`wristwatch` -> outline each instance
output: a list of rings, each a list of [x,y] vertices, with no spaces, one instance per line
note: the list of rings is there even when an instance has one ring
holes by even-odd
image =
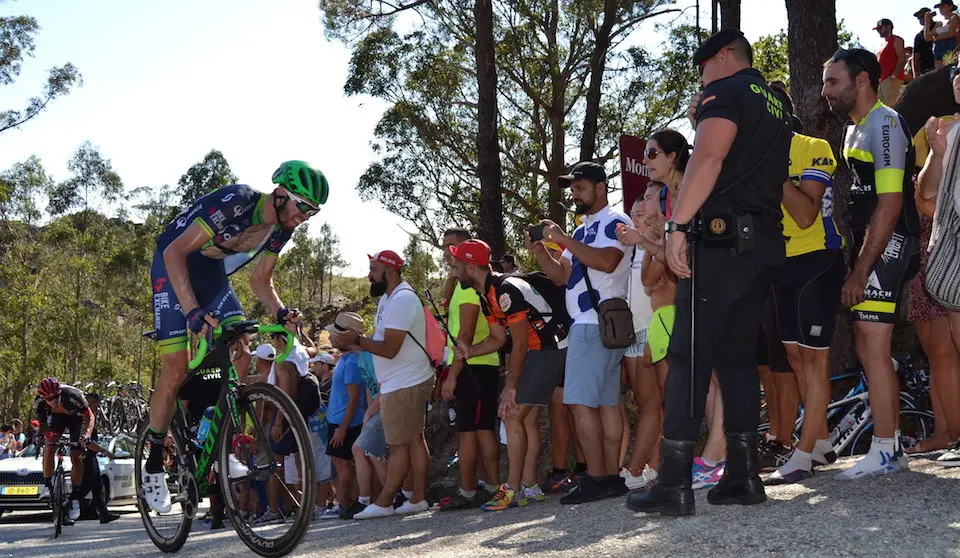
[[[680,224],[673,221],[667,221],[664,226],[665,233],[679,232],[686,233],[690,231],[690,223]]]

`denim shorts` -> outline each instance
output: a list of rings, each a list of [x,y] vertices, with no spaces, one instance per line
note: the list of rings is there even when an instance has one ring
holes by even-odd
[[[608,349],[603,346],[598,324],[574,324],[570,329],[565,371],[564,404],[570,405],[577,404],[592,408],[602,406],[615,407],[619,405],[620,395],[620,363],[627,349]]]
[[[374,415],[364,424],[360,434],[353,445],[364,451],[366,455],[377,458],[384,458],[387,454],[387,445],[383,426],[380,413],[379,412]]]

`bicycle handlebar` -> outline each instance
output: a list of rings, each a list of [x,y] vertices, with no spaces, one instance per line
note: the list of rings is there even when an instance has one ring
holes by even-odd
[[[243,333],[282,333],[286,335],[287,341],[285,349],[275,357],[274,362],[284,362],[289,355],[293,348],[295,339],[293,333],[289,331],[281,324],[265,325],[249,322],[244,323],[234,324],[225,327],[229,331],[240,327]],[[219,326],[211,330],[208,328],[207,335],[199,341],[197,353],[189,363],[189,368],[192,370],[198,367],[206,356],[209,348],[213,341],[221,336],[224,331],[224,326]]]

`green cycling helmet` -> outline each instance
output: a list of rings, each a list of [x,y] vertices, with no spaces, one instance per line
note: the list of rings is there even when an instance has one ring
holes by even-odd
[[[299,196],[318,206],[326,202],[329,192],[329,183],[321,171],[313,169],[307,162],[294,160],[284,162],[273,174],[271,182],[281,185],[295,195]]]

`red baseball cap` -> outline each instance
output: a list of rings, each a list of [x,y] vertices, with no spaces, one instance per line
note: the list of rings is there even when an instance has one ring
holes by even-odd
[[[382,263],[389,267],[400,270],[405,262],[396,252],[388,250],[378,252],[373,255],[368,255],[368,258]]]
[[[483,266],[489,265],[490,261],[490,247],[484,242],[480,240],[468,240],[457,246],[450,246],[451,254],[457,259],[465,263]]]

